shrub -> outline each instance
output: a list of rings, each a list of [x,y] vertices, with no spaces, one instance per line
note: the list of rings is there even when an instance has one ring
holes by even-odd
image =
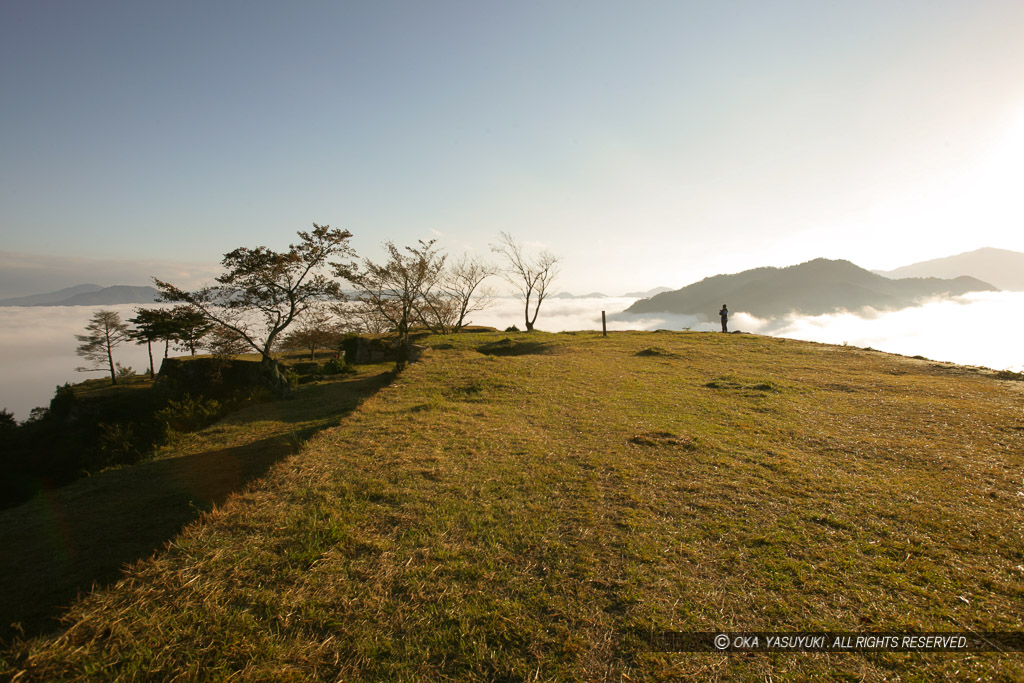
[[[1024,373],[1016,372],[1009,370],[1002,370],[996,373],[995,372],[995,377],[999,379],[1017,381],[1024,381]]]
[[[503,331],[508,332],[518,332],[520,331],[517,326],[513,325],[508,327]]]
[[[186,432],[195,431],[204,427],[218,419],[222,413],[222,405],[218,400],[201,397],[193,397],[186,393],[180,400],[170,400],[166,407],[156,413],[156,417],[167,429],[179,432]]]
[[[322,372],[327,375],[346,374],[350,374],[355,372],[355,369],[344,360],[340,358],[333,358],[325,363],[322,368]]]
[[[139,462],[142,457],[138,442],[138,438],[131,423],[99,423],[99,449],[103,456],[100,466],[133,464]]]
[[[119,362],[115,362],[115,370],[117,378],[121,379],[125,379],[131,377],[135,375],[134,369],[130,366],[124,366]]]

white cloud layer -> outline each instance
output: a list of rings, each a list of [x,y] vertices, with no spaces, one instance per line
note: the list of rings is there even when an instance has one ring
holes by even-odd
[[[80,306],[60,307],[0,307],[0,407],[13,411],[19,420],[26,419],[33,407],[48,405],[56,386],[69,382],[73,383],[104,376],[98,372],[79,373],[74,370],[89,363],[74,353],[78,345],[75,335],[82,334],[92,315],[100,308],[117,311],[123,320],[134,316],[137,305],[99,307]],[[125,344],[115,349],[114,360],[141,372],[148,368],[148,357],[145,345]],[[154,346],[154,355],[158,368],[163,348]]]
[[[1001,369],[1024,370],[1024,354],[1020,341],[1024,336],[1024,318],[1019,314],[1024,308],[1024,292],[985,292],[973,293],[952,299],[934,300],[917,307],[887,312],[869,311],[784,319],[779,321],[762,321],[749,317],[739,323],[745,329],[775,336],[872,348],[905,355],[920,355],[936,360]]]
[[[765,321],[744,313],[732,314],[729,329],[774,336],[872,348],[905,355],[921,355],[931,359],[1001,369],[1024,370],[1024,355],[1020,342],[1024,337],[1024,292],[984,292],[950,299],[929,301],[917,307],[894,311],[866,310],[816,316],[795,316]],[[538,330],[555,331],[601,329],[601,309],[609,314],[609,330],[691,329],[698,331],[720,330],[718,322],[702,322],[690,316],[655,314],[636,316],[620,313],[634,301],[623,298],[551,300],[544,303],[537,321]],[[473,322],[505,329],[509,324],[524,328],[522,306],[517,300],[503,299],[496,306],[474,316]]]

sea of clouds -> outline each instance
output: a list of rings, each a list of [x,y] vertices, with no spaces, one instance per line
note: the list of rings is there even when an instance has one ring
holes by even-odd
[[[76,355],[75,351],[79,343],[75,338],[75,334],[83,334],[90,319],[98,309],[114,310],[125,320],[134,316],[137,305],[95,307],[85,306],[47,307],[0,307],[0,407],[12,411],[20,421],[26,419],[33,407],[48,405],[56,387],[66,382],[73,383],[104,376],[102,372],[76,372],[77,367],[88,365],[88,361]],[[148,357],[145,345],[140,346],[129,343],[115,348],[114,359],[123,365],[132,367],[140,373],[148,368]],[[157,368],[163,352],[162,343],[154,352]]]
[[[1021,342],[1024,337],[1024,292],[972,293],[955,299],[929,301],[910,309],[882,312],[872,310],[816,316],[796,316],[764,321],[740,312],[730,317],[730,330],[830,343],[867,347],[907,355],[920,355],[936,360],[1024,372],[1024,353]],[[0,407],[13,411],[19,420],[26,419],[33,407],[47,405],[57,385],[104,375],[74,371],[85,362],[75,354],[77,334],[81,334],[98,307],[0,307]],[[607,311],[609,330],[687,329],[713,331],[719,329],[718,323],[701,322],[689,316],[657,315],[638,316],[621,313],[635,300],[630,298],[584,298],[576,299],[548,299],[542,305],[536,328],[548,331],[601,330],[601,311]],[[492,307],[471,316],[472,323],[504,329],[512,325],[524,329],[523,303],[515,299],[498,299]],[[115,351],[115,360],[142,373],[149,365],[145,345],[124,344]],[[102,307],[119,312],[123,320],[134,316],[135,305]],[[154,348],[158,368],[163,345]],[[741,309],[739,302],[729,305]]]

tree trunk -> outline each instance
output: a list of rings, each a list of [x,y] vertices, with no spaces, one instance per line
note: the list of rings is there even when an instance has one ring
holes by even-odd
[[[111,347],[108,340],[106,347],[110,372],[111,377],[113,386],[117,384],[116,372],[114,362],[112,356],[112,352]]]
[[[408,330],[399,334],[399,347],[398,356],[396,362],[396,370],[402,370],[408,363],[410,352],[410,347],[411,347]]]
[[[261,372],[265,386],[272,392],[279,397],[284,397],[289,394],[290,388],[284,374],[280,371],[278,363],[270,357],[266,355],[260,361],[262,367]]]
[[[533,331],[536,319],[539,314],[539,308],[541,304],[541,300],[542,299],[538,298],[533,315],[533,319],[528,322],[527,325],[528,331]]]
[[[153,356],[152,349],[152,342],[149,340],[147,340],[147,347],[149,358],[150,369],[150,373],[151,379],[155,379],[155,372]]]

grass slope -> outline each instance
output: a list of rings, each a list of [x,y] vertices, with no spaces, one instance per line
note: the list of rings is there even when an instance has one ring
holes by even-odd
[[[391,380],[387,365],[362,366],[358,375],[298,388],[291,400],[249,405],[197,433],[179,434],[173,443],[161,448],[154,459],[141,464],[104,471],[61,488],[47,490],[20,506],[0,512],[0,638],[8,638],[16,631],[8,626],[17,622],[23,633],[36,634],[53,628],[56,616],[78,593],[117,578],[123,565],[152,554],[202,513],[265,474],[274,463],[295,452],[313,433],[336,424],[363,400]],[[93,380],[74,386],[78,398],[104,397],[117,403],[153,401],[141,392],[152,384],[147,378],[136,377],[112,387],[108,380]]]
[[[646,635],[653,627],[679,631],[824,630],[1018,630],[1024,616],[1021,483],[1024,443],[1020,385],[966,369],[856,349],[750,336],[691,333],[469,335],[434,340],[436,349],[333,428],[314,436],[300,453],[278,463],[267,476],[182,531],[163,551],[133,565],[120,582],[75,602],[62,632],[16,644],[4,653],[5,673],[26,680],[151,678],[277,680],[600,680],[741,680],[758,679],[905,680],[1024,678],[1021,654],[695,654],[651,652]]]

